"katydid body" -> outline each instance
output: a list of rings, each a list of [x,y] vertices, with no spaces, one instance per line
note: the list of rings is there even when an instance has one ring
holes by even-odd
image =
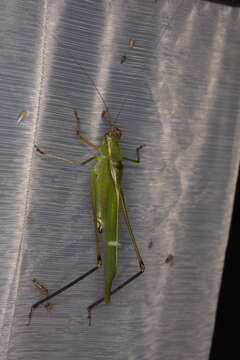
[[[62,288],[52,294],[47,296],[33,305],[29,314],[29,320],[31,319],[33,310],[44,302],[64,291],[95,271],[103,264],[104,270],[104,296],[93,303],[88,308],[88,318],[91,319],[91,309],[103,301],[110,302],[111,295],[113,294],[132,281],[144,272],[145,268],[129,221],[127,212],[121,187],[121,182],[123,166],[123,160],[140,163],[139,151],[143,146],[136,148],[137,155],[137,159],[132,159],[124,157],[121,153],[119,145],[119,141],[121,137],[121,130],[112,123],[110,128],[105,135],[101,145],[97,146],[90,141],[80,135],[80,121],[77,112],[74,113],[77,121],[77,138],[93,148],[98,154],[83,162],[65,159],[61,157],[44,152],[36,146],[35,147],[38,152],[44,155],[71,163],[78,166],[82,166],[95,159],[97,164],[93,167],[91,175],[91,188],[93,212],[93,216],[96,238],[96,248],[97,262],[95,266],[87,272]],[[136,253],[140,269],[137,273],[116,288],[112,290],[112,283],[117,271],[117,262],[119,241],[118,238],[118,228],[119,210],[121,210],[128,228],[133,247]],[[104,243],[103,261],[100,252],[100,234],[103,233]]]
[[[118,143],[120,136],[120,132],[117,128],[109,131],[105,136],[101,146],[97,149],[100,154],[97,158],[97,163],[92,170],[91,179],[91,186],[94,224],[96,233],[96,240],[99,244],[99,233],[103,232],[104,242],[104,259],[103,263],[104,269],[104,298],[105,302],[109,302],[113,278],[115,277],[117,269],[118,236],[118,222],[120,202],[120,190],[122,171],[122,157]]]

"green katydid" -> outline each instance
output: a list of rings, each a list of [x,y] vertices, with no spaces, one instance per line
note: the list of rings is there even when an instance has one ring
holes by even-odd
[[[106,114],[110,124],[110,128],[106,133],[100,146],[97,146],[80,134],[80,119],[76,110],[74,113],[77,124],[76,132],[77,138],[95,150],[98,154],[82,162],[72,160],[68,160],[59,156],[53,155],[43,151],[35,145],[36,151],[41,154],[49,157],[58,159],[78,166],[82,166],[96,159],[96,165],[93,167],[91,175],[91,188],[93,212],[93,216],[96,238],[96,257],[97,255],[96,265],[91,269],[65,286],[32,305],[29,315],[29,324],[34,309],[67,289],[94,272],[102,266],[102,258],[100,252],[100,233],[103,233],[104,241],[104,254],[103,258],[104,276],[104,296],[88,306],[88,313],[89,325],[91,320],[91,310],[96,306],[104,301],[108,304],[112,295],[141,275],[144,271],[145,267],[136,242],[128,216],[121,186],[122,171],[123,167],[122,163],[124,160],[136,163],[140,163],[140,150],[144,145],[139,146],[136,150],[137,159],[131,159],[122,155],[119,145],[119,141],[122,134],[120,129],[111,121],[108,109],[98,89],[96,89],[102,100],[106,109],[102,114],[103,119]],[[134,248],[139,264],[139,271],[116,288],[112,290],[112,282],[116,274],[117,268],[117,261],[119,241],[118,240],[118,228],[119,210],[121,210],[129,232],[133,248]],[[121,111],[120,109],[117,119]]]

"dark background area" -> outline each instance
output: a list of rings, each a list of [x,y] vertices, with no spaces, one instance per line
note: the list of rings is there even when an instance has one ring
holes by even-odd
[[[219,296],[217,312],[214,332],[211,350],[209,360],[229,359],[230,354],[237,354],[239,351],[239,338],[237,328],[238,330],[239,304],[239,295],[237,295],[239,290],[239,267],[240,251],[239,240],[240,220],[240,171],[239,171],[233,212],[228,244],[225,261],[221,287]]]
[[[210,2],[220,4],[226,5],[227,6],[240,7],[240,0],[205,0],[203,1]]]
[[[231,353],[238,354],[238,342],[236,330],[237,328],[238,307],[239,301],[238,288],[239,278],[238,280],[239,269],[240,249],[238,239],[238,234],[240,231],[239,221],[240,209],[240,171],[239,171],[236,189],[234,206],[230,231],[229,238],[224,267],[221,287],[219,297],[214,331],[212,343],[209,360],[228,359]],[[204,0],[204,1],[221,4],[234,7],[240,7],[240,0]]]

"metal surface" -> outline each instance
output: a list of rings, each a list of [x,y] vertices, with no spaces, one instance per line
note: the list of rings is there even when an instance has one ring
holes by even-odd
[[[0,90],[1,112],[0,130],[1,256],[0,273],[1,359],[47,360],[74,359],[177,360],[206,360],[209,354],[218,294],[231,216],[239,157],[239,98],[240,88],[239,65],[239,10],[200,1],[152,1],[138,0],[120,1],[6,0],[0,3]],[[91,151],[76,139],[73,109],[80,112],[82,134],[97,144],[108,126],[101,116],[103,106],[89,78],[81,69],[84,68],[97,85],[109,107],[112,114],[116,114],[124,97],[129,98],[117,123],[123,132],[122,148],[125,156],[133,157],[137,145],[144,144],[141,165],[125,164],[123,185],[129,216],[147,269],[144,275],[114,296],[110,305],[101,305],[93,312],[92,327],[88,326],[86,307],[102,294],[103,279],[101,270],[53,300],[51,313],[42,307],[35,311],[30,328],[25,326],[30,306],[42,296],[32,283],[33,277],[42,281],[51,293],[91,268],[95,263],[94,233],[88,180],[91,165],[81,168],[42,157],[33,150],[34,143],[49,152],[80,161],[90,157]],[[137,264],[126,227],[121,219],[119,272],[115,282],[117,286],[137,271]],[[174,259],[172,266],[164,261],[170,253]],[[128,47],[129,38],[135,41],[133,49]],[[18,116],[23,111],[28,112],[18,123]],[[120,64],[121,56],[127,56],[127,61]]]

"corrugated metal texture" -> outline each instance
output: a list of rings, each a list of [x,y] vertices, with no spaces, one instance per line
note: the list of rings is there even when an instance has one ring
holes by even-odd
[[[208,358],[233,202],[239,159],[239,92],[240,88],[239,63],[239,11],[219,5],[195,1],[76,1],[12,1],[3,1],[0,6],[1,48],[0,58],[1,144],[0,190],[1,194],[1,264],[0,279],[1,289],[2,359],[128,359],[175,360],[179,358],[201,360]],[[103,279],[101,270],[53,300],[53,310],[49,313],[42,307],[36,310],[30,327],[25,326],[30,305],[42,297],[30,282],[33,277],[42,280],[52,292],[91,268],[95,263],[95,244],[89,188],[89,176],[91,164],[78,168],[63,162],[42,157],[34,151],[33,145],[38,144],[42,149],[69,159],[86,160],[93,153],[76,139],[73,110],[77,109],[81,117],[81,130],[84,136],[98,143],[108,126],[101,118],[103,106],[91,81],[96,83],[110,109],[112,117],[118,112],[125,97],[127,102],[118,120],[118,125],[123,132],[122,147],[125,156],[134,157],[136,146],[145,142],[141,164],[125,164],[123,185],[129,216],[146,265],[146,271],[143,276],[114,296],[110,305],[100,305],[93,313],[92,327],[88,326],[86,307],[102,294]],[[121,219],[119,272],[115,282],[116,286],[137,271],[137,264],[126,227]],[[28,110],[28,115],[17,125],[17,113]],[[169,253],[174,256],[172,265],[164,262]],[[135,40],[134,48],[128,48],[128,39]],[[126,61],[121,65],[121,56],[126,56]]]

